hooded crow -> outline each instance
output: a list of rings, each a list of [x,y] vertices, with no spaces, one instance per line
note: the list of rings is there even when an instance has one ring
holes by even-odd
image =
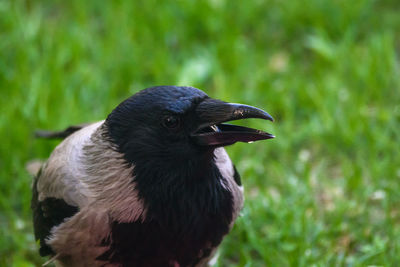
[[[273,121],[272,117],[263,110],[245,105],[228,103],[208,97],[203,91],[192,87],[160,86],[142,90],[124,101],[109,114],[106,120],[78,127],[69,127],[66,131],[53,133],[41,132],[40,136],[65,138],[55,149],[34,179],[32,203],[35,237],[40,243],[40,256],[48,256],[60,266],[206,266],[225,235],[229,232],[243,204],[242,188],[239,174],[223,147],[238,142],[250,142],[273,138],[271,134],[259,130],[223,123],[229,121],[248,118],[258,118]]]

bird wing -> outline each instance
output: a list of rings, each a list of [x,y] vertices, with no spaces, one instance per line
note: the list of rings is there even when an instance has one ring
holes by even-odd
[[[50,236],[52,228],[62,223],[65,219],[70,217],[78,212],[78,207],[69,205],[62,199],[54,198],[52,197],[46,198],[42,201],[39,201],[38,197],[37,182],[37,177],[33,184],[33,192],[32,197],[31,206],[33,213],[33,218],[34,232],[36,240],[39,240],[40,246],[39,252],[41,256],[46,256],[54,253],[50,247],[46,244],[45,240]]]
[[[55,148],[47,162],[43,166],[34,183],[32,205],[34,216],[34,225],[36,238],[40,240],[41,250],[41,255],[47,255],[57,253],[61,255],[74,255],[74,260],[81,261],[80,255],[99,255],[104,252],[102,246],[98,246],[109,233],[110,219],[121,223],[134,221],[145,216],[145,209],[135,190],[135,185],[132,181],[132,166],[128,166],[123,158],[104,137],[103,121],[89,125],[79,130],[69,136]]]
[[[82,172],[79,165],[80,158],[83,146],[87,143],[91,135],[103,122],[99,122],[79,129],[75,126],[75,131],[69,131],[68,135],[64,134],[65,140],[60,144],[56,148],[48,160],[42,167],[35,178],[33,182],[31,207],[33,212],[33,218],[35,238],[40,241],[40,255],[43,256],[54,254],[51,248],[46,244],[46,240],[50,237],[52,228],[59,225],[64,222],[66,218],[72,217],[88,200],[89,195],[81,181]]]

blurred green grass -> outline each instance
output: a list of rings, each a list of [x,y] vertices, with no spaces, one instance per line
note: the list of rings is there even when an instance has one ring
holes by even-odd
[[[39,257],[32,233],[30,205],[30,178],[23,166],[32,158],[46,158],[57,143],[33,139],[32,133],[35,128],[60,129],[72,124],[103,119],[119,102],[140,89],[159,84],[190,85],[203,89],[211,96],[233,102],[242,102],[264,108],[276,118],[273,125],[254,120],[248,123],[274,133],[277,139],[250,145],[238,144],[227,149],[242,175],[246,191],[246,202],[243,214],[222,246],[219,266],[364,266],[369,265],[396,266],[400,261],[400,71],[399,67],[400,31],[400,3],[396,0],[334,0],[284,1],[276,0],[232,1],[222,0],[196,1],[40,1],[0,1],[0,266],[38,266],[45,261]]]

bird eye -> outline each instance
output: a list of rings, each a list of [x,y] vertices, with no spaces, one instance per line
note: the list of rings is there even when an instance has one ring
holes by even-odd
[[[180,125],[180,121],[178,117],[172,116],[165,116],[163,120],[163,126],[169,129],[177,129]]]

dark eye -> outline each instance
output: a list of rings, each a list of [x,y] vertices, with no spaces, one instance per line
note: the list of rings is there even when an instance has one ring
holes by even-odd
[[[163,119],[163,126],[169,129],[175,129],[179,128],[180,124],[180,121],[178,117],[172,116],[168,115],[170,116],[165,116]]]

